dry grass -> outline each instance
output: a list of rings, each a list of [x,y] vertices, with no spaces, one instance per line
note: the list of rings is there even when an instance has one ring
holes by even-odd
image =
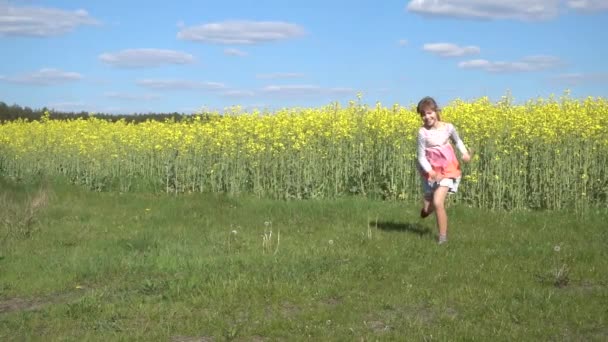
[[[26,195],[23,200],[11,192],[2,192],[0,195],[0,225],[2,240],[4,242],[12,237],[27,238],[32,236],[40,227],[36,224],[37,218],[42,211],[47,208],[53,196],[53,192],[47,183],[42,183],[34,193]]]

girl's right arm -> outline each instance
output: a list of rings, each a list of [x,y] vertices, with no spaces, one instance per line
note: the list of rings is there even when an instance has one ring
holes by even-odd
[[[425,136],[421,128],[419,131],[417,141],[417,159],[419,164],[423,171],[430,174],[433,170],[431,165],[427,159],[425,150],[426,148],[426,141]]]

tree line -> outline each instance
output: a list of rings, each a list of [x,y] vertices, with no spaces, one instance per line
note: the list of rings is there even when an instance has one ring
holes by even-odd
[[[33,109],[27,106],[23,107],[15,104],[9,106],[4,102],[0,101],[0,123],[12,121],[20,119],[31,121],[39,121],[47,111],[51,120],[69,120],[81,118],[86,119],[90,118],[92,114],[86,111],[74,112],[68,112],[52,110],[45,107],[38,109]],[[129,122],[139,123],[150,120],[161,121],[170,120],[181,121],[192,117],[192,115],[182,113],[174,112],[172,113],[148,113],[120,114],[98,113],[93,114],[95,118],[115,122],[123,119]],[[203,114],[203,118],[208,118],[211,114]]]

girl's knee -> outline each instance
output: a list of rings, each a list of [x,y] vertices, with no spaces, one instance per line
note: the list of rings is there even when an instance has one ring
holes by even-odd
[[[433,205],[435,208],[436,209],[440,210],[444,209],[444,200],[438,199],[434,199],[433,201]]]

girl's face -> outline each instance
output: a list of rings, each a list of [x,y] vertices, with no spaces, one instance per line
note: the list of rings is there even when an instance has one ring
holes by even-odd
[[[426,107],[420,115],[425,127],[430,128],[435,127],[439,121],[436,113],[434,109],[430,107]]]

